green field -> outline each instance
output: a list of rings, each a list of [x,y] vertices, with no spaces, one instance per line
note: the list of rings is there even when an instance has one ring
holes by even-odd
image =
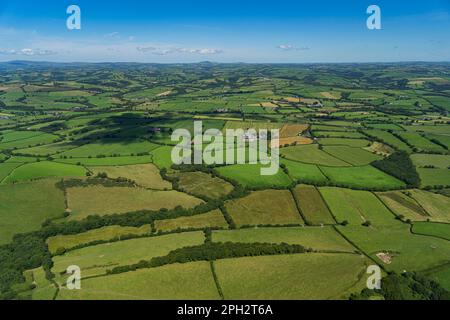
[[[365,130],[364,132],[368,135],[380,141],[381,142],[385,143],[399,150],[402,150],[411,153],[412,149],[405,143],[392,134],[386,131],[385,131],[373,129],[369,130]]]
[[[292,182],[290,178],[281,169],[274,175],[269,175],[265,176],[261,175],[261,168],[268,167],[257,164],[254,165],[250,164],[244,164],[240,165],[238,164],[236,165],[226,166],[217,168],[217,170],[221,176],[234,180],[246,187],[255,188],[260,188],[283,187],[289,186]]]
[[[91,167],[98,166],[117,166],[139,164],[144,164],[151,163],[153,157],[150,155],[143,156],[123,156],[119,157],[85,158],[75,158],[61,159],[57,159],[56,162],[71,164],[78,164]]]
[[[68,290],[63,287],[60,291],[57,297],[58,300],[167,300],[169,299],[180,300],[192,299],[197,300],[215,300],[220,298],[214,282],[209,263],[205,262],[194,262],[196,263],[170,265],[157,268],[139,270],[137,271],[84,280],[83,285],[81,290]]]
[[[165,190],[170,190],[173,186],[167,181],[163,180],[158,169],[152,164],[140,164],[136,165],[116,166],[96,166],[89,169],[95,174],[102,173],[106,173],[109,178],[125,178],[129,179],[133,181],[138,185],[147,188],[152,189]]]
[[[326,182],[327,179],[316,165],[300,163],[301,162],[292,161],[284,159],[281,159],[281,164],[285,165],[288,170],[290,176],[293,180],[297,180],[301,182],[315,183],[319,183]]]
[[[303,224],[303,221],[298,211],[294,200],[291,194],[288,190],[266,190],[253,192],[249,195],[243,198],[226,202],[226,208],[233,220],[237,226],[252,225],[272,225],[295,224]],[[272,200],[276,198],[276,202]]]
[[[225,196],[233,190],[233,186],[229,183],[221,179],[202,172],[187,172],[175,175],[179,178],[179,187],[185,192],[194,195],[206,197],[211,198],[220,198]]]
[[[352,226],[338,227],[339,230],[353,243],[376,261],[383,264],[386,269],[398,272],[407,271],[421,271],[450,262],[450,241],[427,236],[415,235],[411,234],[409,225],[403,224],[396,225],[368,228],[360,226]],[[391,257],[391,262],[385,263],[375,255],[379,253],[388,253]]]
[[[104,241],[111,240],[116,238],[120,239],[121,236],[134,235],[143,235],[151,233],[151,225],[144,225],[138,228],[136,227],[110,226],[92,230],[82,233],[71,235],[58,235],[47,239],[47,244],[50,252],[54,254],[58,249],[62,248],[66,249],[70,249],[80,245],[87,244],[97,241]]]
[[[373,162],[382,158],[382,157],[370,152],[360,148],[355,147],[343,146],[326,146],[322,149],[326,152],[337,158],[342,160],[349,164],[357,166],[361,166],[369,164]]]
[[[288,227],[284,228],[276,227],[252,228],[245,229],[213,231],[212,241],[217,242],[262,243],[281,243],[296,244],[319,251],[353,252],[356,249],[353,247],[331,227],[328,226],[324,227]]]
[[[214,263],[218,279],[222,289],[225,299],[285,299],[289,300],[294,299],[308,300],[313,299],[345,299],[351,292],[358,291],[363,287],[365,280],[362,276],[368,262],[365,258],[355,254],[305,254],[259,257],[250,257],[220,260]],[[276,274],[272,270],[277,270]]]
[[[216,63],[232,53],[223,51],[217,55],[192,43],[192,48],[133,48],[138,56],[170,61],[183,54],[200,63],[72,63],[38,62],[38,47],[32,56],[17,52],[18,61],[0,63],[0,300],[97,300],[144,299],[148,300],[197,299],[346,299],[366,288],[367,266],[380,265],[383,275],[394,281],[369,298],[389,300],[393,297],[444,297],[432,279],[450,291],[450,64],[445,62],[363,63]],[[211,152],[217,162],[173,164],[171,152],[177,152],[174,132],[189,132],[187,149]],[[82,290],[68,290],[66,269],[71,265],[81,266]],[[244,131],[244,136],[221,142],[223,150],[212,150],[215,133],[225,134],[228,129]],[[290,59],[317,54],[267,43],[269,47]],[[194,136],[197,121],[202,121],[202,147]],[[114,41],[134,43],[123,29]],[[425,280],[405,274],[405,282],[401,281],[404,270],[426,276]],[[280,130],[279,150],[275,130]],[[267,150],[273,159],[263,157]],[[366,298],[366,292],[353,298]]]
[[[337,137],[339,138],[322,138],[318,139],[318,143],[321,145],[326,146],[345,146],[358,148],[362,148],[366,147],[370,145],[370,143],[368,140],[362,139],[347,138],[343,138]]]
[[[421,187],[425,187],[429,186],[433,187],[438,186],[449,186],[450,184],[450,169],[442,169],[422,168],[418,168],[417,171],[419,174],[421,181]]]
[[[228,225],[222,213],[219,209],[217,209],[210,212],[202,214],[191,216],[185,217],[181,217],[173,219],[159,220],[155,221],[155,227],[157,231],[170,231],[188,229],[192,228],[196,229],[205,228],[228,228]]]
[[[74,149],[69,150],[61,153],[62,156],[67,157],[80,158],[84,158],[102,156],[127,156],[134,155],[140,153],[147,153],[157,148],[159,146],[146,140],[140,141],[136,140],[126,141],[121,141],[107,140],[100,143],[91,143],[83,145]]]
[[[348,189],[329,187],[323,187],[319,189],[332,213],[341,224],[345,220],[351,225],[361,225],[363,222],[368,221],[375,225],[380,226],[395,224],[394,216],[373,193],[365,191],[359,191]]]
[[[420,150],[435,152],[442,152],[445,150],[440,146],[435,144],[429,140],[421,136],[420,134],[411,132],[402,132],[398,134],[410,144],[414,146],[416,148]]]
[[[311,225],[332,224],[336,223],[321,195],[318,190],[314,186],[302,185],[297,185],[293,190],[293,194],[302,215],[307,223]]]
[[[13,183],[22,181],[46,178],[61,177],[82,177],[86,176],[86,172],[85,168],[79,166],[46,161],[42,161],[40,162],[36,162],[25,164],[11,171],[8,177],[5,178],[2,183]]]
[[[445,239],[450,241],[450,224],[441,223],[421,222],[416,222],[418,223],[414,223],[412,230],[415,234],[427,235]]]
[[[182,247],[202,244],[204,240],[203,232],[192,232],[190,233],[163,235],[163,236],[134,239],[110,243],[87,247],[68,252],[61,256],[57,256],[53,258],[54,264],[52,271],[56,274],[60,276],[64,275],[68,266],[77,265],[83,270],[82,277],[84,278],[95,275],[101,275],[105,274],[107,270],[122,265],[127,265],[136,263],[142,260],[148,260],[152,258],[166,255],[171,251]]]
[[[158,210],[162,208],[172,209],[179,205],[189,209],[203,202],[202,200],[177,191],[157,191],[140,188],[118,187],[88,186],[90,187],[81,187],[69,188],[67,191],[68,206],[72,213],[70,219],[80,220],[90,215],[106,215],[110,214],[132,212],[142,210]]]
[[[283,148],[280,150],[280,154],[287,159],[304,163],[316,164],[320,165],[329,166],[350,166],[350,164],[346,162],[336,158],[329,154],[319,149],[317,145],[305,145],[303,146],[298,146]]]
[[[450,166],[450,155],[425,154],[412,154],[411,158],[414,164],[418,167],[432,166],[436,168],[445,169],[449,168]]]
[[[4,244],[10,242],[14,234],[27,232],[40,229],[42,223],[47,219],[63,217],[64,209],[64,197],[63,192],[55,187],[56,180],[41,180],[43,181],[0,186],[0,244]]]
[[[374,189],[372,190],[402,188],[405,184],[401,181],[371,166],[362,166],[360,167],[342,167],[338,168],[332,167],[321,167],[322,172],[327,176],[329,180],[336,184],[348,187],[364,189]]]

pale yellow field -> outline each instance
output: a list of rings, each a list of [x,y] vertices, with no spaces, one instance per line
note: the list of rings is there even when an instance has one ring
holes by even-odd
[[[154,189],[162,190],[167,189],[171,189],[172,185],[167,181],[163,180],[158,169],[155,165],[151,164],[137,164],[139,165],[116,166],[93,167],[89,169],[96,174],[102,172],[106,173],[110,178],[116,178],[121,177],[130,179],[134,181],[139,185],[143,187]]]
[[[280,131],[280,138],[292,137],[297,136],[302,133],[309,129],[309,124],[287,124],[283,126]]]
[[[264,102],[260,104],[262,105],[260,106],[270,108],[275,108],[279,106],[277,105],[272,102]]]
[[[340,99],[341,95],[340,92],[320,92],[320,93],[324,98],[338,100],[336,99]]]
[[[161,231],[170,231],[179,229],[196,228],[212,228],[214,227],[225,228],[229,227],[223,216],[222,212],[218,209],[217,209],[210,212],[203,214],[186,217],[181,217],[174,219],[163,220],[159,220],[155,221],[155,226],[156,230]]]
[[[378,142],[374,142],[368,147],[364,148],[364,149],[374,153],[383,155],[384,156],[388,156],[394,152],[394,150],[390,147],[382,143]]]
[[[308,145],[313,143],[313,140],[309,138],[305,137],[298,136],[294,137],[279,138],[279,143],[280,147],[282,147],[286,145],[291,145],[295,143],[295,145]],[[273,146],[272,142],[271,144],[271,148]]]
[[[158,210],[162,208],[172,209],[179,205],[185,208],[191,208],[204,202],[203,201],[187,194],[176,191],[157,191],[138,188],[114,187],[91,186],[85,187],[68,188],[67,193],[68,206],[72,211],[72,216],[68,219],[82,219],[90,215],[105,215],[117,213],[123,213],[144,210]]]
[[[170,90],[163,92],[156,95],[158,97],[168,96],[173,92]]]

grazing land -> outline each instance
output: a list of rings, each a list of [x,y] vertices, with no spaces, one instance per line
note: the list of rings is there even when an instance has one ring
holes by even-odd
[[[233,220],[238,226],[251,225],[272,225],[295,224],[302,224],[304,223],[298,211],[294,200],[291,194],[288,190],[266,190],[262,191],[256,191],[245,197],[238,200],[232,200],[226,203],[226,208]]]
[[[70,219],[80,220],[90,215],[106,215],[110,214],[132,212],[142,210],[158,210],[162,208],[172,209],[178,206],[182,206],[186,208],[191,208],[202,203],[203,201],[187,194],[176,191],[157,191],[140,188],[118,187],[89,186],[87,187],[81,187],[69,188],[67,191],[67,198],[68,206],[72,213]]]
[[[133,299],[346,299],[366,287],[368,265],[382,266],[384,272],[416,272],[450,290],[450,86],[449,63],[284,64],[226,64],[207,62],[187,64],[70,63],[66,64],[16,61],[0,64],[0,299],[66,300]],[[183,129],[191,135],[187,145],[194,145],[194,121],[202,121],[204,151],[214,137],[206,133],[211,129],[223,134],[229,129],[243,129],[242,141],[224,142],[225,150],[236,155],[244,146],[246,158],[264,140],[262,131],[255,136],[249,129],[269,131],[269,155],[276,155],[272,129],[280,130],[280,168],[273,176],[260,174],[267,164],[203,163],[174,165],[171,151],[179,141],[171,141],[174,130]],[[82,290],[67,290],[68,265],[81,266]],[[405,294],[400,287],[392,286],[398,295]]]

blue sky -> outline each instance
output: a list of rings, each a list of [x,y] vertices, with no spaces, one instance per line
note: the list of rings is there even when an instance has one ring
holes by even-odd
[[[167,1],[139,0],[116,1],[92,0],[57,0],[53,1],[1,0],[0,5],[0,61],[16,60],[77,61],[99,62],[104,61],[171,62],[194,62],[207,60],[221,62],[274,62],[278,63],[305,62],[443,61],[450,61],[450,0],[326,0],[305,1],[301,0],[216,1],[178,0]],[[66,25],[66,8],[73,3],[81,8],[81,30],[67,30]],[[367,7],[375,3],[381,8],[382,30],[370,30],[366,27]]]

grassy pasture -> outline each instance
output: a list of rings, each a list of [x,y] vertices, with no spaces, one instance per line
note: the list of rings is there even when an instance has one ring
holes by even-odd
[[[63,192],[55,187],[55,180],[41,180],[41,181],[0,186],[0,244],[5,244],[12,240],[13,234],[22,233],[40,229],[42,223],[47,219],[62,217],[65,209]]]
[[[144,156],[123,156],[119,157],[85,158],[78,158],[58,159],[54,161],[57,162],[71,164],[79,164],[90,167],[101,166],[117,166],[139,164],[144,164],[152,162],[152,155],[146,155]]]
[[[53,257],[54,265],[52,269],[55,275],[62,276],[69,265],[78,265],[81,269],[83,278],[95,275],[101,275],[106,273],[106,270],[122,265],[127,265],[136,263],[142,260],[149,260],[153,257],[163,256],[167,254],[171,251],[181,247],[198,245],[204,243],[204,236],[203,232],[199,231],[198,232],[180,233],[144,238],[133,239],[87,247],[68,252],[61,256],[57,256]]]
[[[369,221],[374,225],[382,226],[383,225],[391,225],[397,223],[393,215],[373,193],[365,191],[360,191],[348,189],[329,187],[323,187],[319,189],[327,204],[333,214],[340,223],[346,220],[351,225],[360,225],[365,221]]]
[[[107,140],[101,143],[91,143],[83,145],[77,148],[66,151],[60,154],[63,156],[77,158],[84,158],[100,156],[129,156],[135,154],[149,152],[153,150],[159,146],[146,140],[140,141],[136,140],[128,141],[121,141]]]
[[[298,180],[301,182],[306,182],[310,183],[319,182],[317,183],[325,182],[328,180],[322,173],[319,168],[315,165],[311,164],[306,164],[294,161],[287,160],[285,159],[281,159],[281,164],[284,164],[288,170],[290,177],[294,180]]]
[[[45,156],[57,154],[65,151],[73,149],[79,147],[79,145],[74,143],[62,142],[57,142],[59,143],[46,144],[41,146],[37,146],[29,148],[21,149],[15,151],[12,153],[17,153],[35,156]]]
[[[446,240],[440,239],[434,237],[411,234],[409,225],[400,223],[396,225],[378,227],[374,226],[370,228],[359,226],[349,226],[343,227],[339,226],[338,229],[353,243],[380,264],[383,264],[386,269],[398,272],[409,271],[420,271],[441,265],[450,262],[450,242]],[[392,257],[390,263],[385,263],[375,255],[382,252],[387,253]]]
[[[424,272],[427,276],[433,279],[446,289],[450,291],[450,267],[449,265],[445,265],[440,267],[439,267],[432,269],[434,270]]]
[[[352,252],[356,249],[348,243],[345,239],[330,226],[324,227],[287,227],[281,228],[277,227],[249,228],[233,230],[225,230],[213,231],[212,238],[213,242],[228,242],[251,243],[280,243],[297,244],[320,251],[329,251]]]
[[[16,168],[22,164],[20,163],[0,163],[0,183],[6,178],[7,178],[10,173]]]
[[[151,233],[151,225],[145,225],[140,227],[111,226],[101,228],[92,230],[85,232],[72,235],[58,235],[47,239],[47,244],[50,252],[54,254],[60,248],[70,249],[79,245],[90,243],[95,241],[106,240],[110,240],[115,238],[119,238],[125,235],[142,235]]]
[[[441,152],[445,150],[440,146],[421,136],[420,134],[412,132],[402,132],[398,134],[410,144],[419,149],[422,150],[434,152]]]
[[[162,190],[167,189],[171,189],[172,185],[167,181],[163,180],[158,169],[152,164],[140,164],[136,165],[116,166],[103,166],[93,167],[89,169],[95,174],[103,172],[107,174],[111,178],[117,178],[121,177],[130,179],[134,181],[140,186],[147,188]]]
[[[168,265],[163,267],[139,270],[137,271],[103,277],[84,280],[83,285],[81,290],[68,290],[63,287],[56,298],[59,300],[166,300],[170,299],[177,300],[216,300],[220,299],[211,271],[209,262],[195,262],[193,263]]]
[[[237,226],[252,225],[272,225],[295,224],[303,224],[303,221],[297,209],[291,194],[288,190],[264,190],[253,192],[244,198],[228,201],[226,203],[226,208],[228,212]]]
[[[246,187],[263,188],[278,187],[282,187],[290,185],[292,181],[281,169],[275,175],[271,175],[265,176],[261,175],[261,168],[267,167],[259,164],[251,165],[253,164],[236,164],[238,165],[233,165],[216,168],[219,174],[227,178],[232,179],[236,181],[242,185]]]
[[[228,228],[228,225],[224,218],[222,212],[218,209],[217,209],[210,212],[202,214],[192,216],[175,218],[176,219],[159,220],[155,221],[155,227],[157,231],[171,231],[179,229],[200,228]]]
[[[366,165],[371,163],[382,158],[382,157],[360,148],[348,146],[335,146],[329,145],[331,146],[326,146],[322,149],[328,153],[335,157],[353,165],[358,166]]]
[[[399,150],[402,150],[407,152],[410,153],[412,152],[411,148],[405,143],[389,132],[375,129],[371,130],[365,130],[364,132],[370,136],[383,142]]]
[[[366,280],[361,277],[367,266],[368,262],[366,258],[353,254],[327,254],[314,253],[310,254],[303,254],[272,256],[252,257],[219,260],[214,262],[216,271],[225,299],[299,299],[303,300],[314,299],[345,299],[349,293],[359,291],[362,287]]]
[[[450,185],[450,169],[443,169],[423,168],[418,168],[417,171],[420,177],[421,181],[421,187],[432,186],[430,187],[439,186],[446,186]]]
[[[450,155],[427,154],[426,154],[411,154],[411,159],[416,166],[418,167],[433,166],[437,168],[444,169],[446,169],[450,167]]]
[[[450,135],[442,135],[428,134],[425,136],[429,139],[437,140],[440,144],[445,145],[449,150],[450,148]]]
[[[433,236],[446,239],[450,241],[450,224],[441,223],[421,222],[417,222],[413,224],[413,228],[412,229],[415,234],[419,234]]]
[[[221,179],[202,172],[186,172],[177,174],[175,175],[179,177],[179,187],[184,191],[190,194],[201,196],[205,196],[212,199],[216,198],[220,198],[227,195],[233,190],[233,186],[229,183]]]
[[[13,170],[9,176],[4,179],[3,183],[10,183],[35,179],[39,179],[51,177],[83,177],[86,175],[86,171],[83,167],[67,164],[65,164],[47,161],[43,161],[39,162],[36,162],[25,164]]]
[[[398,216],[402,216],[406,219],[409,219],[413,221],[423,221],[427,219],[431,218],[425,210],[411,197],[400,191],[392,191],[388,192],[378,193],[379,198],[384,202],[387,207]]]
[[[171,154],[173,147],[169,146],[163,146],[152,150],[152,152],[151,153],[153,157],[153,162],[158,168],[163,169],[163,168],[170,169],[170,168],[173,164],[171,156]]]
[[[334,224],[335,221],[329,210],[327,206],[324,202],[321,195],[318,190],[314,186],[302,185],[297,185],[293,191],[294,197],[297,203],[304,218],[308,224],[316,225],[325,224]]]
[[[41,267],[35,269],[26,271],[24,275],[26,279],[29,278],[31,283],[36,286],[31,292],[31,298],[34,300],[41,300],[48,301],[53,299],[56,293],[57,289],[54,284],[49,281],[46,277],[45,270]]]
[[[317,145],[304,145],[300,146],[296,146],[284,148],[280,149],[280,154],[287,159],[304,163],[315,164],[327,166],[351,166],[346,162],[341,160],[319,149]]]
[[[364,139],[344,138],[322,138],[318,139],[318,144],[325,146],[344,146],[360,148],[368,147],[371,143],[369,141]]]
[[[179,205],[186,208],[191,208],[204,202],[199,199],[177,191],[157,191],[138,188],[116,187],[90,186],[88,187],[81,187],[69,188],[67,191],[67,197],[68,205],[72,212],[70,219],[82,219],[92,214],[104,215],[131,212],[142,210],[158,210],[162,208],[172,209]]]
[[[38,132],[33,132],[35,135],[30,136],[26,138],[23,138],[15,140],[9,140],[5,139],[0,142],[0,150],[24,148],[34,146],[40,144],[45,144],[53,142],[60,137],[55,135],[46,133],[42,133],[36,134]]]
[[[314,131],[313,134],[316,137],[326,139],[336,138],[347,139],[362,139],[366,138],[366,136],[358,132],[354,132],[336,131]]]
[[[354,188],[369,189],[373,189],[375,190],[387,188],[402,188],[405,184],[401,181],[369,165],[368,166],[354,167],[341,167],[337,168],[333,167],[321,167],[322,172],[327,176],[329,180],[337,184]]]

